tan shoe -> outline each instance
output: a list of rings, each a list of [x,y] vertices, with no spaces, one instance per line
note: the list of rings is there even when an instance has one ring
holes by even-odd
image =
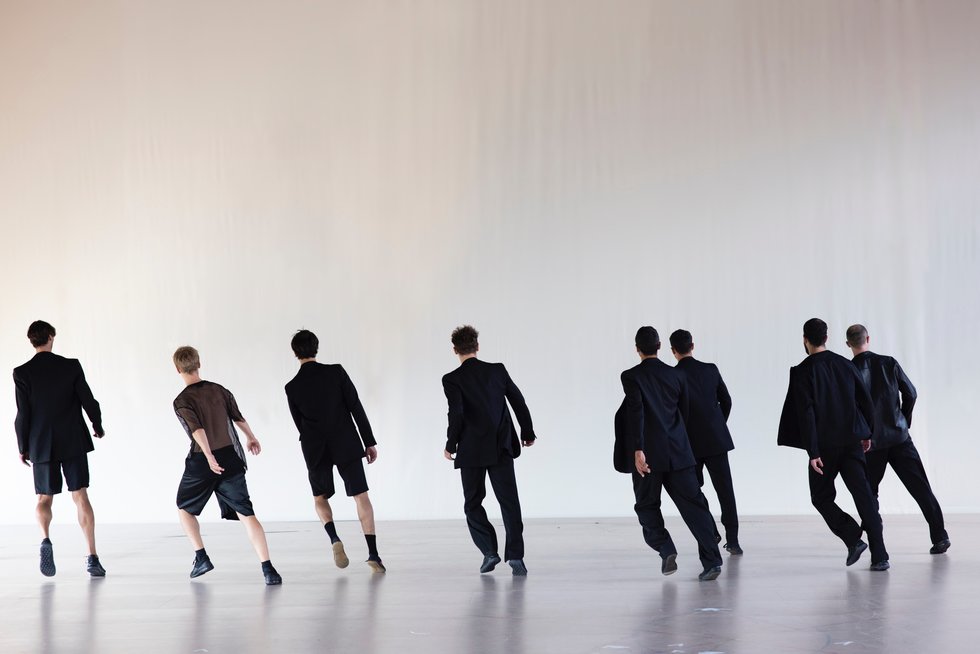
[[[333,557],[335,563],[338,568],[346,568],[349,564],[349,560],[345,552],[342,541],[338,541],[332,544]]]

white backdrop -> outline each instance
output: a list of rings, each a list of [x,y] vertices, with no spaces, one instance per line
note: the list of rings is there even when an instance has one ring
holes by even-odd
[[[620,400],[619,371],[636,363],[631,337],[641,324],[692,330],[700,359],[718,362],[734,397],[732,462],[741,513],[810,513],[803,453],[775,446],[775,433],[790,366],[802,359],[801,324],[815,314],[830,322],[832,348],[845,354],[843,330],[854,321],[869,325],[875,349],[898,356],[921,392],[912,431],[946,512],[978,511],[978,293],[980,221],[980,4],[970,0],[903,2],[460,0],[365,2],[24,2],[0,0],[0,368],[9,370],[33,355],[24,333],[31,320],[45,318],[59,330],[55,351],[81,359],[104,413],[108,435],[92,456],[94,505],[102,522],[170,521],[187,441],[170,408],[182,385],[169,360],[176,346],[193,343],[203,353],[203,375],[231,388],[266,450],[250,464],[249,482],[260,519],[314,519],[301,454],[282,389],[296,368],[288,340],[300,326],[319,333],[323,361],[342,361],[357,384],[381,447],[368,476],[379,519],[462,517],[458,476],[442,457],[446,414],[439,376],[456,366],[448,333],[464,321],[481,329],[483,358],[504,361],[528,399],[541,441],[518,462],[522,499],[528,516],[618,516],[632,514],[630,479],[611,470],[612,416]],[[33,521],[32,477],[16,458],[13,384],[7,373],[0,387],[0,422],[8,433],[0,462],[0,524]],[[908,496],[890,476],[881,501],[885,512],[915,511]],[[56,501],[57,521],[73,520],[68,499]],[[353,517],[351,501],[337,503],[338,518]]]

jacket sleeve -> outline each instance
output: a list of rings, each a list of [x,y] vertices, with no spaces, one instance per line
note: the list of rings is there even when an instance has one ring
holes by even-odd
[[[92,424],[93,429],[96,434],[102,436],[104,432],[100,407],[87,383],[80,363],[76,362],[78,365],[78,373],[75,383],[75,393]]]
[[[461,390],[447,375],[442,378],[444,391],[448,402],[448,418],[447,441],[445,446],[445,450],[451,453],[456,453],[464,422],[463,407],[463,400]]]
[[[718,375],[717,400],[726,422],[730,415],[732,407],[732,400],[726,385],[716,366],[715,368]]]
[[[19,375],[15,369],[13,374],[17,411],[15,422],[15,428],[18,444],[19,453],[23,455],[29,454],[30,445],[29,440],[31,425],[31,409],[29,395],[29,385],[26,379]]]
[[[522,393],[510,377],[505,368],[501,365],[504,371],[506,382],[505,396],[513,409],[521,429],[521,440],[527,442],[536,440],[536,436],[534,432],[531,416]]]
[[[298,408],[290,395],[290,394],[287,388],[286,393],[288,406],[291,416],[298,431],[302,432],[302,416]]]
[[[365,447],[372,447],[377,444],[371,427],[354,385],[346,371],[341,366],[343,390],[346,405],[352,416],[356,424]]]
[[[867,424],[872,438],[874,435],[874,427],[875,423],[874,416],[874,407],[870,392],[864,383],[861,374],[854,367],[854,372],[855,378],[854,382],[855,390],[855,398],[858,409]]]
[[[690,412],[690,406],[687,381],[686,377],[682,376],[681,375],[678,398],[678,407],[685,425],[685,427],[689,424]]]
[[[901,398],[901,411],[906,419],[907,426],[911,428],[913,408],[917,398],[917,393],[915,387],[896,360],[895,367],[895,375],[898,383],[899,391]]]
[[[811,460],[820,457],[812,379],[810,374],[801,371],[795,374],[791,374],[791,391],[798,421],[798,430],[803,444],[806,449]]]
[[[626,435],[633,451],[644,450],[644,417],[642,397],[638,384],[628,373],[628,371],[624,371],[621,376],[621,380],[625,395],[625,404],[626,410],[625,417]]]

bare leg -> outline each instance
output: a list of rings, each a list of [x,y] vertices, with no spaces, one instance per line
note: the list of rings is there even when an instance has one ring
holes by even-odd
[[[72,497],[76,505],[78,521],[85,537],[90,555],[97,556],[95,541],[95,523],[94,512],[88,497],[86,487],[76,491],[72,491]]]
[[[333,521],[332,509],[331,508],[328,499],[324,496],[317,496],[314,498],[315,502],[315,508],[322,524],[325,524]]]
[[[53,495],[38,495],[38,501],[36,509],[36,516],[42,532],[42,538],[49,538],[49,530],[52,519],[52,511]]]
[[[373,507],[369,498],[368,491],[354,496],[358,517],[361,524],[364,535],[375,535],[375,525]]]
[[[261,563],[270,560],[269,552],[265,534],[262,526],[255,516],[246,516],[238,514],[240,520],[246,529],[248,537]]]
[[[204,548],[203,540],[201,536],[199,523],[197,517],[182,509],[178,509],[178,514],[181,525],[196,551]]]

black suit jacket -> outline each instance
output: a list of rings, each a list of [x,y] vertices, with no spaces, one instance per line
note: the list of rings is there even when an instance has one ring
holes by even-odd
[[[781,417],[777,442],[781,445],[806,449],[811,459],[819,457],[821,449],[849,447],[872,436],[873,410],[870,396],[857,370],[849,360],[828,350],[810,355],[790,372],[790,383]]]
[[[536,439],[529,410],[521,392],[511,379],[503,364],[484,362],[475,358],[464,360],[460,367],[444,376],[442,382],[448,402],[448,423],[446,451],[456,454],[454,467],[487,467],[496,464],[502,451],[515,459],[521,454],[521,441],[532,441]],[[510,403],[521,429],[520,440],[505,401]]]
[[[290,412],[297,427],[304,457],[309,467],[324,463],[343,464],[365,456],[365,448],[377,445],[369,422],[352,381],[342,366],[338,364],[323,364],[313,361],[303,364],[295,376],[285,387]]]
[[[731,397],[716,365],[699,361],[689,356],[679,360],[675,368],[683,373],[687,382],[689,405],[689,415],[685,423],[694,456],[699,459],[717,455],[733,450],[734,446],[727,422],[732,406]]]
[[[92,423],[93,431],[100,435],[104,434],[99,403],[95,400],[86,380],[79,360],[65,358],[50,352],[39,352],[28,362],[14,369],[13,374],[16,393],[17,412],[15,426],[20,454],[27,454],[29,460],[35,463],[67,460],[94,450],[92,436],[82,416],[82,408]]]
[[[874,433],[872,449],[883,449],[897,445],[908,439],[913,409],[917,396],[916,390],[899,364],[894,358],[867,351],[857,355],[852,361],[860,373],[866,387],[870,393],[874,407]]]
[[[629,451],[631,458],[637,450],[644,450],[647,463],[653,472],[675,470],[696,465],[685,426],[689,411],[689,405],[686,380],[682,374],[659,359],[651,358],[622,373],[621,378],[625,394],[622,420],[617,421],[619,427],[617,452]],[[628,466],[631,473],[633,469],[632,460]]]

